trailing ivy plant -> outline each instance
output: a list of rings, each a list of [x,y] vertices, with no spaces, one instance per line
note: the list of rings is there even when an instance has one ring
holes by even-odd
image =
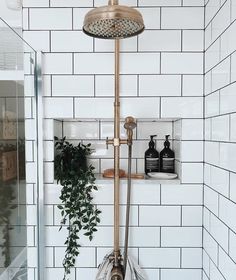
[[[11,243],[10,236],[10,231],[14,229],[11,224],[11,216],[13,211],[17,206],[15,202],[14,203],[15,198],[16,178],[11,178],[13,179],[4,182],[2,172],[0,175],[0,228],[2,236],[0,243],[1,254],[4,259],[3,262],[4,268],[6,268],[10,265],[11,261],[10,248]],[[0,169],[3,173],[3,160],[2,160],[4,152],[16,151],[16,145],[8,144],[0,144]]]
[[[16,205],[12,203],[15,198],[14,193],[13,184],[9,183],[5,183],[1,181],[0,184],[0,228],[2,232],[3,237],[0,243],[0,247],[2,252],[2,256],[4,257],[4,266],[5,268],[9,266],[11,261],[10,254],[10,230],[14,229],[11,225],[10,218],[11,218],[12,210],[16,208]]]
[[[91,165],[87,165],[87,157],[92,153],[91,144],[85,145],[81,143],[75,146],[67,141],[65,137],[62,139],[55,138],[55,146],[56,154],[54,162],[55,164],[55,178],[62,186],[61,194],[60,196],[61,204],[57,206],[61,211],[62,218],[60,230],[61,230],[63,226],[67,225],[68,235],[65,242],[66,248],[65,256],[63,262],[63,266],[65,270],[64,276],[64,280],[66,279],[71,270],[71,268],[75,266],[76,258],[79,254],[80,246],[79,241],[81,236],[81,232],[91,240],[93,239],[94,234],[97,230],[97,226],[100,222],[99,214],[101,213],[93,203],[92,191],[98,191],[97,187],[95,183],[94,167]]]

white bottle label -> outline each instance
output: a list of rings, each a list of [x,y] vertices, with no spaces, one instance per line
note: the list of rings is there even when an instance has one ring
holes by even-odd
[[[164,171],[167,170],[173,169],[174,167],[174,158],[163,158],[163,167],[162,167]]]
[[[146,169],[152,170],[157,169],[158,169],[159,165],[159,158],[146,158]]]

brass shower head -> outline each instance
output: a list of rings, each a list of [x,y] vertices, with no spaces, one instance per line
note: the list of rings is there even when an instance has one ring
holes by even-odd
[[[118,1],[110,1],[109,5],[101,7],[95,8],[88,12],[86,16],[85,15],[83,30],[87,35],[97,38],[108,39],[121,39],[130,37],[135,36],[141,33],[145,28],[142,16],[140,12],[133,8],[125,6],[118,5]]]

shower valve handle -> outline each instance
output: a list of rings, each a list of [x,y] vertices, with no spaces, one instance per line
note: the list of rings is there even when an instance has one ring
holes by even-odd
[[[110,148],[109,147],[109,145],[113,145],[114,143],[114,142],[111,138],[110,140],[107,136],[106,141],[106,149]]]
[[[108,144],[109,139],[110,138],[106,137],[106,147],[107,151],[109,147],[109,142]]]
[[[108,150],[109,145],[118,146],[120,146],[122,144],[128,144],[128,139],[118,139],[120,138],[109,139],[107,136],[106,141],[106,147]]]

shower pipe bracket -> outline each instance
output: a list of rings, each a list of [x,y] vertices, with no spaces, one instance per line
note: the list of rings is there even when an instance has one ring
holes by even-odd
[[[128,144],[129,142],[129,140],[127,139],[123,139],[117,138],[109,139],[107,136],[106,141],[106,146],[108,150],[109,145],[113,145],[115,147],[119,146],[123,144]]]
[[[118,253],[117,256],[118,254],[118,259],[119,263],[118,264],[122,261],[123,261],[123,258],[121,254],[120,255],[120,251],[116,253]],[[109,259],[110,261],[114,261],[115,260],[115,256],[113,251],[113,254],[109,256]]]

